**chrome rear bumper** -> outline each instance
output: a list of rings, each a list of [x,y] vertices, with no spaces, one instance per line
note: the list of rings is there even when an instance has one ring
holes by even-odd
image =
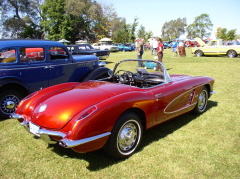
[[[94,136],[83,139],[75,140],[70,140],[67,138],[65,137],[67,136],[66,134],[62,132],[49,130],[45,129],[38,129],[34,135],[38,136],[39,137],[47,143],[50,144],[54,144],[59,143],[59,145],[65,148],[70,148],[87,143],[104,137],[109,135],[112,133],[108,132],[104,133]],[[29,122],[31,121],[24,121],[19,124],[24,127],[27,131],[31,133],[29,127]],[[23,116],[15,114],[11,114],[13,115],[9,116],[13,119],[24,119]],[[53,136],[63,138],[59,141],[56,141],[50,138],[52,137],[49,136]]]
[[[101,134],[91,137],[83,139],[72,141],[68,139],[63,139],[59,141],[59,145],[60,145],[66,148],[70,148],[80,145],[96,140],[109,135],[111,134],[110,132],[106,132],[106,133]]]

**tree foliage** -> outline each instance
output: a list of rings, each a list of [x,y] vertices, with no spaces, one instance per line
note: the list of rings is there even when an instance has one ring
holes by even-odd
[[[64,8],[65,4],[65,0],[45,0],[44,4],[42,6],[43,15],[43,19],[41,22],[42,27],[44,28],[44,32],[46,33],[46,38],[50,40],[58,40],[62,37],[61,34],[63,34],[62,31],[65,31],[64,26],[67,22],[68,18],[65,12]]]
[[[119,29],[116,31],[114,36],[113,37],[113,41],[116,42],[124,44],[128,42],[129,36],[127,28],[126,27],[122,29]]]
[[[134,21],[133,24],[130,25],[129,34],[129,41],[132,42],[136,39],[135,33],[138,25],[138,18],[136,17],[134,17]]]
[[[188,35],[186,36],[193,38],[198,37],[204,39],[202,38],[207,38],[211,35],[210,31],[212,30],[213,25],[210,19],[208,14],[201,14],[201,15],[195,18],[194,22],[187,27],[187,29]]]
[[[44,17],[42,23],[41,23],[47,35],[47,38],[52,40],[67,39],[74,43],[75,40],[82,39],[87,40],[92,42],[98,40],[103,37],[109,37],[125,25],[125,19],[118,17],[113,7],[109,5],[104,4],[100,4],[95,1],[87,0],[53,0],[45,0],[45,1],[42,7],[44,13]]]
[[[188,25],[186,29],[187,37],[187,38],[192,39],[196,37],[197,37],[197,32],[195,30],[195,26],[193,24],[189,24],[191,25]]]
[[[0,24],[2,28],[2,37],[5,38],[41,38],[41,26],[39,26],[39,24],[41,17],[40,0],[1,0],[0,2],[1,10],[0,8],[1,16]]]
[[[170,40],[169,41],[179,37],[183,34],[185,33],[185,27],[187,26],[186,19],[186,18],[179,18],[176,20],[172,20],[168,22],[165,22],[162,28],[162,38],[166,39]]]
[[[229,31],[225,28],[218,27],[217,29],[216,36],[217,38],[222,39],[225,41],[232,40],[234,40],[236,37],[236,29],[229,30]]]
[[[146,32],[145,28],[142,24],[138,29],[138,18],[135,17],[132,24],[127,24],[126,19],[118,16],[112,4],[99,3],[94,0],[0,0],[0,11],[1,15],[0,24],[1,36],[4,38],[46,38],[52,40],[56,40],[65,39],[69,40],[73,43],[77,40],[82,39],[91,42],[97,41],[104,37],[112,38],[116,42],[122,42],[120,43],[133,42],[138,37],[146,40],[153,36],[153,32]],[[210,32],[213,25],[208,14],[202,14],[194,19],[196,20],[187,26],[186,22],[186,18],[180,18],[166,22],[164,24],[162,28],[162,38],[169,41],[179,37],[186,32],[188,38],[200,37],[201,38],[206,38],[210,36]],[[217,37],[224,39],[231,40],[236,38],[236,29],[230,30],[220,28],[217,31]]]
[[[137,32],[137,37],[139,38],[146,39],[146,33],[147,33],[144,26],[142,24]]]

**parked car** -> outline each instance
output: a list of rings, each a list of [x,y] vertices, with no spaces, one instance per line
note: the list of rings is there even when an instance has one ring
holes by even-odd
[[[198,57],[209,55],[216,55],[221,56],[226,55],[230,58],[233,58],[238,56],[239,54],[240,56],[240,46],[238,45],[223,45],[222,39],[212,40],[209,41],[208,44],[206,44],[199,38],[195,38],[195,39],[200,45],[200,47],[193,47],[192,50],[192,54],[196,54],[194,55]]]
[[[95,49],[100,50],[107,50],[111,52],[117,52],[119,50],[118,46],[114,46],[109,44],[105,42],[98,42],[100,43],[95,43],[91,46]]]
[[[185,41],[185,46],[188,47],[199,47],[200,46],[196,40],[187,40],[189,41]]]
[[[151,128],[170,119],[191,111],[200,114],[206,111],[209,97],[214,93],[213,89],[214,79],[210,77],[181,75],[169,75],[165,67],[162,63],[155,60],[136,60],[124,60],[117,63],[112,71],[109,71],[110,76],[102,79],[78,83],[67,83],[53,86],[36,92],[23,99],[19,104],[15,113],[11,117],[18,120],[29,132],[50,144],[58,144],[63,147],[72,149],[77,152],[83,153],[93,151],[102,148],[111,157],[117,159],[122,159],[130,156],[136,151],[140,144],[142,139],[143,131]],[[151,68],[138,67],[138,62],[149,63],[154,63],[160,66],[161,70],[155,71]]]
[[[172,47],[171,44],[171,42],[165,41],[163,43],[164,49],[167,49]]]
[[[132,51],[132,47],[131,47],[118,43],[114,44],[111,44],[114,46],[118,46],[119,51]]]
[[[108,69],[104,67],[99,68],[99,61],[97,57],[93,55],[71,55],[64,44],[58,42],[42,40],[0,40],[0,119],[9,118],[9,115],[14,112],[15,108],[21,99],[31,93],[44,88],[61,83],[68,82],[77,82],[97,78],[104,74],[107,75]]]
[[[106,60],[109,56],[110,52],[107,50],[97,50],[93,48],[90,44],[80,44],[76,45],[67,45],[68,50],[69,50],[72,55],[94,55],[98,57],[100,61],[101,60]]]
[[[123,45],[130,47],[133,52],[135,49],[135,44],[133,43],[127,43]]]
[[[228,42],[224,42],[223,46],[224,45],[228,45],[226,46],[235,45],[240,45],[240,42],[236,41],[232,41]]]

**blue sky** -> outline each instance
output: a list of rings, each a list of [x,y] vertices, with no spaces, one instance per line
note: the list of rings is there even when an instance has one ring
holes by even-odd
[[[109,5],[113,5],[113,7],[117,13],[119,17],[125,17],[128,24],[133,24],[134,17],[138,17],[139,26],[142,25],[144,26],[146,31],[152,31],[154,36],[161,36],[161,30],[164,23],[173,20],[186,17],[188,25],[192,23],[195,19],[195,17],[199,16],[204,13],[208,14],[213,24],[212,32],[212,38],[214,38],[215,33],[218,27],[226,28],[229,30],[236,29],[237,34],[240,34],[240,0],[181,0],[183,1],[177,0],[121,0],[97,0],[97,2]]]

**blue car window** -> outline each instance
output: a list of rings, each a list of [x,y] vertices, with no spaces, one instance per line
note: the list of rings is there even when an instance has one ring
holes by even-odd
[[[42,48],[31,48],[27,47],[25,48],[20,48],[20,61],[23,62],[35,62],[44,61],[44,49]]]
[[[12,63],[16,62],[16,50],[12,48],[8,48],[10,49],[6,49],[0,50],[0,63]]]
[[[50,56],[50,60],[54,61],[59,60],[57,61],[61,60],[59,61],[63,60],[67,60],[69,57],[69,56],[66,50],[60,47],[51,47],[49,51]]]

